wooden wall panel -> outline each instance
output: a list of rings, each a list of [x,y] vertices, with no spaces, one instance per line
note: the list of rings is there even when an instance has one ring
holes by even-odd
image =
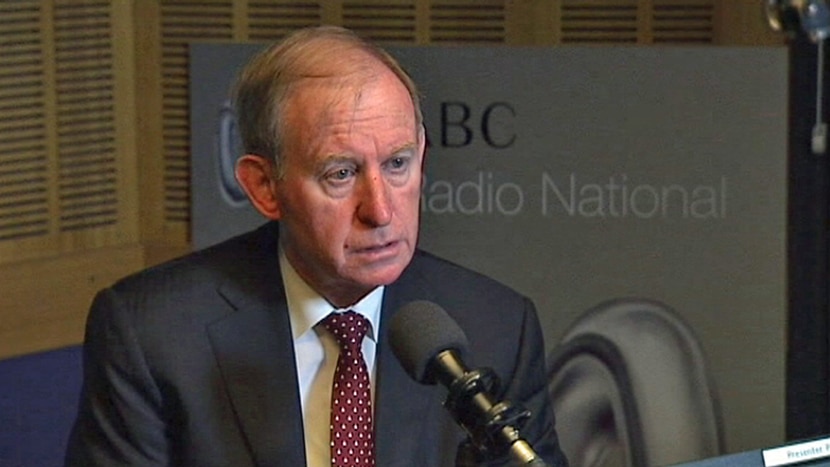
[[[429,25],[430,35],[429,42],[435,44],[497,44],[506,42],[506,18],[507,2],[496,0],[437,0],[431,3],[429,11]]]
[[[559,29],[560,33],[560,39],[563,44],[577,44],[606,43],[629,44],[638,42],[638,13],[640,9],[636,0],[622,1],[616,0],[563,0],[561,8]]]
[[[241,19],[249,25],[247,31],[239,31],[238,36],[254,42],[263,42],[277,40],[285,36],[295,29],[322,24],[323,6],[317,1],[279,1],[267,0],[257,1],[253,0],[249,3],[245,17]]]
[[[674,43],[691,44],[699,43],[704,44],[715,43],[714,0],[654,0],[650,13],[650,42],[657,44],[670,44]]]
[[[123,169],[133,163],[128,147],[133,143],[118,136],[116,128],[130,115],[129,106],[117,107],[115,96],[116,71],[113,56],[118,43],[113,36],[112,6],[108,0],[57,0],[53,2],[0,2],[0,106],[3,110],[0,120],[0,264],[119,244],[136,237],[128,212],[132,181]]]
[[[123,57],[132,57],[130,24],[124,14],[131,4],[106,0],[1,1],[0,10],[0,200],[0,357],[78,342],[93,289],[144,266],[138,241],[133,98],[132,67],[123,65]]]
[[[120,276],[189,250],[190,200],[190,161],[188,47],[192,41],[273,41],[298,28],[326,23],[344,25],[383,44],[460,44],[509,45],[604,44],[782,44],[783,38],[767,29],[757,0],[15,0],[0,3],[0,290],[0,357],[78,342],[91,293]]]
[[[143,250],[137,245],[93,249],[64,254],[47,260],[21,262],[0,267],[0,282],[3,286],[0,296],[0,358],[76,344],[82,340],[87,310],[96,291],[125,275],[143,266]]]
[[[60,232],[66,232],[92,229],[117,225],[119,204],[118,181],[119,174],[116,162],[113,50],[110,9],[106,0],[94,2],[61,1],[55,4],[53,14],[56,115],[55,127],[58,163],[56,182]]]
[[[14,245],[19,244],[21,239],[28,239],[29,248],[50,248],[49,234],[54,231],[54,214],[50,209],[50,184],[51,180],[47,106],[44,37],[40,34],[41,10],[38,1],[12,3],[0,3],[0,136],[0,227],[0,259],[11,259],[15,253]]]
[[[376,41],[388,44],[411,44],[417,42],[416,21],[417,17],[415,1],[359,1],[344,1],[342,7],[342,20],[341,25],[349,28],[364,36]]]

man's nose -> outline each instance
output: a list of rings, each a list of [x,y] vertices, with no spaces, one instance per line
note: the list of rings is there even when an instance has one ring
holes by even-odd
[[[389,184],[379,173],[372,173],[367,175],[362,184],[362,188],[360,191],[359,204],[357,210],[357,214],[360,221],[368,225],[375,226],[383,226],[391,223],[393,208]]]

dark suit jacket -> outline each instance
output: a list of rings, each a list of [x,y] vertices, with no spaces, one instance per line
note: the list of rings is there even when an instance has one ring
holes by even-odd
[[[258,230],[127,278],[97,294],[88,318],[84,352],[84,383],[78,417],[70,438],[65,464],[75,466],[162,465],[223,466],[305,466],[302,421],[288,312],[277,259],[278,224],[270,222]],[[475,361],[467,364],[492,367],[504,382],[499,396],[522,404],[535,414],[521,434],[553,465],[563,465],[546,390],[542,338],[532,302],[496,282],[418,250],[402,277],[385,290],[378,344],[375,417],[377,466],[382,467],[454,466],[457,448],[465,437],[442,405],[446,389],[418,384],[406,374],[390,350],[387,329],[391,317],[401,305],[414,300],[430,300],[445,308],[467,334]]]

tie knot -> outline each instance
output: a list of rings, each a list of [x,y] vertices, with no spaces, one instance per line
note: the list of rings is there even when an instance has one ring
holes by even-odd
[[[369,325],[368,320],[361,315],[351,310],[344,313],[332,313],[325,318],[322,322],[325,327],[335,336],[341,348],[348,349],[358,347],[362,344],[363,339],[368,331]]]

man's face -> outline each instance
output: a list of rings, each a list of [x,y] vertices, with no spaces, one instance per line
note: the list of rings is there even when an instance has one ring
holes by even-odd
[[[416,125],[413,104],[407,90],[391,72],[378,66],[373,76],[357,80],[325,79],[299,87],[290,98],[284,115],[285,141],[283,155],[283,177],[275,182],[275,193],[278,205],[282,242],[288,258],[301,277],[336,306],[349,306],[378,285],[393,283],[410,261],[417,243],[422,161],[424,149],[423,134]]]

